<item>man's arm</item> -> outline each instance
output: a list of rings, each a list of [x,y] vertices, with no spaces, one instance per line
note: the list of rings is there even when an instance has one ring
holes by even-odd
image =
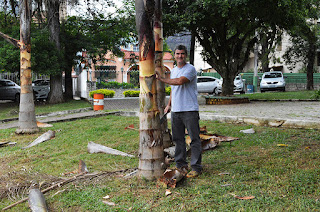
[[[182,76],[178,78],[170,79],[161,77],[161,74],[160,76],[159,72],[156,71],[156,78],[160,81],[170,85],[182,85],[186,83],[189,83],[190,81],[189,79],[183,76]]]

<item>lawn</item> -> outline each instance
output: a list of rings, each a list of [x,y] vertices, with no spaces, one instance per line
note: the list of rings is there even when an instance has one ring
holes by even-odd
[[[60,178],[69,178],[75,175],[70,173],[78,168],[79,159],[85,162],[90,172],[105,173],[99,177],[94,177],[78,180],[44,194],[50,211],[320,211],[320,163],[319,159],[320,135],[318,130],[291,129],[259,127],[254,126],[256,134],[244,134],[239,131],[253,126],[224,124],[210,121],[201,121],[201,126],[206,126],[209,132],[227,136],[239,137],[240,140],[229,143],[223,143],[213,150],[204,152],[203,157],[204,173],[197,178],[181,180],[175,189],[170,189],[173,194],[166,196],[164,187],[158,186],[156,182],[135,178],[124,179],[124,175],[134,168],[138,167],[138,157],[134,158],[104,154],[91,154],[87,152],[87,143],[91,141],[138,156],[139,131],[123,129],[132,123],[137,129],[140,120],[136,117],[109,116],[61,123],[55,123],[53,127],[48,128],[56,131],[56,138],[28,149],[20,149],[49,129],[41,129],[40,133],[33,135],[14,135],[14,129],[0,130],[0,142],[9,141],[18,142],[15,146],[0,147],[0,199],[0,208],[7,206],[27,196],[28,190],[31,184],[40,184],[43,189],[49,186]],[[7,211],[28,211],[28,202],[18,205]],[[252,200],[243,200],[235,198],[234,194],[241,197],[254,196]],[[103,203],[103,197],[110,196],[106,201],[115,203],[114,207]],[[277,144],[286,144],[286,147],[281,147]]]
[[[44,114],[52,112],[67,110],[70,110],[82,108],[92,107],[91,103],[87,101],[83,100],[78,101],[76,100],[72,100],[59,104],[49,104],[45,102],[36,102],[35,105],[35,109],[36,115]],[[14,118],[19,116],[19,104],[12,102],[8,103],[1,103],[0,106],[0,119]]]
[[[244,94],[240,96],[247,97],[251,100],[293,100],[306,100],[315,99],[315,92],[317,91],[311,91],[306,90],[302,91],[298,91],[282,92],[268,92],[262,93]]]

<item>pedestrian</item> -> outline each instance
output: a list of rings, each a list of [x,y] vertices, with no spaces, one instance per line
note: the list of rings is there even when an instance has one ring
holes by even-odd
[[[193,65],[186,62],[187,54],[187,48],[182,45],[178,45],[174,51],[174,55],[177,65],[176,67],[172,69],[170,79],[162,78],[158,72],[156,72],[157,79],[167,84],[171,85],[171,92],[169,101],[164,110],[165,113],[171,111],[172,138],[175,145],[175,160],[177,168],[187,172],[188,167],[185,137],[185,130],[186,128],[191,140],[191,156],[190,165],[192,169],[187,175],[187,177],[197,177],[202,171],[201,161],[202,157],[202,148],[199,133],[200,135],[199,118],[199,107],[197,99],[197,73]]]

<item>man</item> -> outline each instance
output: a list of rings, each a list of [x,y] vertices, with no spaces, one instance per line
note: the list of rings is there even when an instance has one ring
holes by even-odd
[[[187,156],[185,138],[185,128],[186,128],[191,139],[191,159],[190,163],[192,170],[187,175],[187,177],[196,177],[202,172],[201,159],[202,148],[199,133],[200,135],[199,122],[199,107],[197,99],[197,74],[193,65],[186,63],[187,53],[187,49],[184,45],[179,45],[175,48],[174,55],[177,65],[171,72],[171,79],[162,78],[158,72],[156,72],[157,79],[167,84],[171,85],[171,95],[168,104],[164,110],[164,112],[168,112],[172,111],[171,115],[172,133],[173,142],[175,142],[175,160],[177,168],[183,170],[188,170],[188,164],[186,160]]]

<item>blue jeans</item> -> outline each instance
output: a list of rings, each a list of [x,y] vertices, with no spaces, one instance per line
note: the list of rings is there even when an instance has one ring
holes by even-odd
[[[186,158],[187,156],[185,138],[185,130],[186,128],[191,139],[191,159],[190,163],[192,170],[199,172],[203,171],[202,170],[201,162],[202,156],[202,147],[199,135],[200,134],[199,119],[199,111],[190,111],[186,112],[172,112],[171,116],[172,130],[172,138],[175,145],[175,160],[177,168],[187,167],[188,165]]]

